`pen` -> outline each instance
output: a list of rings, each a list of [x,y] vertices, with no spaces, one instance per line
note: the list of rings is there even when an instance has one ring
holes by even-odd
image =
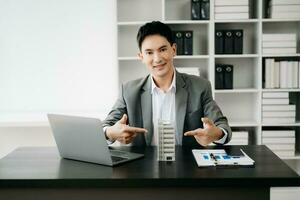
[[[211,158],[214,162],[214,164],[217,164],[217,160],[213,154],[214,153],[210,153],[210,156]]]

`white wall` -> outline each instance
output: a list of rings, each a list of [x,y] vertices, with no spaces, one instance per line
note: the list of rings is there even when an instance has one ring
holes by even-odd
[[[15,127],[6,128],[5,124],[19,122],[46,122],[46,113],[52,112],[57,113],[79,113],[83,115],[92,113],[96,115],[103,116],[108,112],[117,97],[118,90],[117,45],[116,4],[115,0],[0,0],[0,152],[6,152],[17,146],[24,145],[54,145],[49,127]]]

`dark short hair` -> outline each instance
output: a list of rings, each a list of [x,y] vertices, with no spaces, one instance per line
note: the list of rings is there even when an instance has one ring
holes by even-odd
[[[137,36],[137,40],[139,49],[141,50],[142,43],[147,36],[151,35],[155,35],[157,34],[162,36],[166,38],[171,45],[173,45],[174,41],[171,28],[167,25],[159,21],[154,21],[147,23],[140,27]]]

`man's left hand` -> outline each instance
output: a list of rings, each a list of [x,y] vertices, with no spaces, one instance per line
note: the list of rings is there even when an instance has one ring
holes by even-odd
[[[205,146],[206,146],[212,142],[216,141],[222,138],[223,136],[223,132],[221,129],[214,125],[213,121],[208,118],[201,118],[201,120],[203,123],[203,128],[200,128],[190,131],[184,133],[184,136],[194,136],[196,140],[200,145]]]

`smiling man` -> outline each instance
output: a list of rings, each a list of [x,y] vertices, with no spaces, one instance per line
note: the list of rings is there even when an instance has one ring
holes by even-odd
[[[150,73],[147,77],[128,82],[122,86],[121,92],[119,97],[103,124],[105,134],[107,139],[112,142],[117,140],[124,144],[130,144],[140,146],[153,145],[157,145],[158,127],[158,121],[161,120],[167,121],[173,124],[175,131],[176,145],[200,145],[205,146],[213,142],[217,144],[224,144],[230,141],[231,137],[231,130],[226,119],[212,97],[211,86],[209,81],[200,77],[176,72],[173,62],[176,52],[176,45],[173,38],[171,29],[165,24],[158,21],[154,21],[141,26],[137,35],[137,40],[140,52],[138,54],[139,58],[147,67]]]

